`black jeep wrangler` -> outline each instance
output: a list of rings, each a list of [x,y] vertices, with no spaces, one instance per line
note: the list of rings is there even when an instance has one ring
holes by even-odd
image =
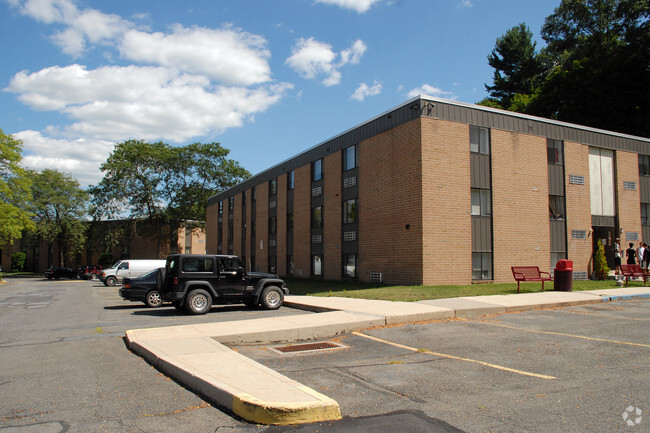
[[[179,310],[185,309],[189,314],[204,314],[208,312],[213,304],[224,304],[243,303],[250,308],[260,305],[266,309],[277,309],[283,304],[284,296],[289,293],[283,280],[272,274],[250,272],[246,273],[238,257],[229,255],[208,255],[174,254],[167,257],[166,266],[158,270],[156,281],[156,286],[163,300],[170,302]]]

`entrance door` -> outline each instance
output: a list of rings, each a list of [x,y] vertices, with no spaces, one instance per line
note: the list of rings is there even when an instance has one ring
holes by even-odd
[[[614,227],[598,227],[594,226],[592,237],[593,241],[592,258],[594,258],[598,248],[598,240],[601,241],[605,251],[605,255],[608,267],[611,269],[615,269],[615,231]],[[627,247],[621,244],[621,247],[624,251]]]

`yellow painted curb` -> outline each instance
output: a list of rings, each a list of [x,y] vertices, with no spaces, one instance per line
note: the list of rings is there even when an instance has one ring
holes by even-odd
[[[302,403],[292,402],[270,402],[262,400],[245,393],[234,395],[232,411],[246,420],[260,424],[286,425],[335,420],[341,419],[340,407],[336,401],[305,386],[300,386],[299,389],[315,397],[315,401]]]

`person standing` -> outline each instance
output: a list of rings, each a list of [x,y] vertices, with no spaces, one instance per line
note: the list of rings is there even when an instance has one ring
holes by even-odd
[[[636,264],[636,259],[635,261],[636,254],[636,250],[634,249],[634,245],[631,241],[629,244],[629,248],[626,250],[627,264]]]
[[[618,237],[615,241],[615,273],[616,275],[620,275],[621,271],[622,257],[622,252],[620,244],[620,240]]]
[[[644,254],[645,250],[644,244],[643,242],[639,242],[637,250],[637,260],[639,265],[643,268],[646,259]]]

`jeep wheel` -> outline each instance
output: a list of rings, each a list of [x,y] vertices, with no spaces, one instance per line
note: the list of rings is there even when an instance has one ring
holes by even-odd
[[[196,289],[191,291],[187,296],[185,303],[185,307],[187,312],[194,315],[198,315],[207,313],[210,309],[212,305],[212,299],[210,294],[204,290],[200,289]]]
[[[117,282],[117,281],[115,277],[107,277],[105,281],[105,285],[111,287],[115,286]]]
[[[275,286],[269,286],[262,291],[261,298],[261,304],[263,308],[269,310],[274,309],[278,309],[283,303],[284,295],[281,289]]]
[[[147,306],[153,308],[158,307],[162,305],[162,299],[159,292],[155,290],[151,290],[153,291],[148,292],[145,297],[144,302]]]

